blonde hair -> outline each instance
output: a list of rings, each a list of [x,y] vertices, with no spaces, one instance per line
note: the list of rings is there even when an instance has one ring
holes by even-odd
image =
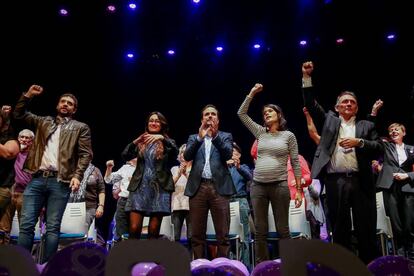
[[[406,129],[404,125],[399,123],[393,123],[388,127],[388,131],[390,131],[391,128],[400,127],[404,133],[406,133]]]

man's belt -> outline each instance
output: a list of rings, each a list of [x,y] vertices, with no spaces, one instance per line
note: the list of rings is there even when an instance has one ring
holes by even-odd
[[[45,170],[40,170],[33,174],[33,177],[38,177],[49,178],[53,178],[57,177],[58,173],[57,171]]]

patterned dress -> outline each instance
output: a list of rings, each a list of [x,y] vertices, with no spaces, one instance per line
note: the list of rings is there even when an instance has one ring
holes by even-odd
[[[152,143],[144,152],[144,174],[141,182],[137,190],[129,193],[129,196],[125,207],[125,211],[135,211],[142,212],[145,216],[149,216],[154,213],[160,213],[167,216],[171,214],[171,193],[164,190],[155,180],[155,159],[156,143]]]

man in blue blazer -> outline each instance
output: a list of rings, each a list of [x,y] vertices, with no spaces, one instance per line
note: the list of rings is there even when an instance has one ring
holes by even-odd
[[[209,209],[210,209],[215,228],[218,248],[218,257],[228,257],[229,249],[229,241],[228,237],[230,222],[229,199],[236,192],[226,161],[231,159],[233,147],[232,134],[218,130],[219,122],[219,114],[217,108],[212,105],[207,105],[202,110],[202,115],[201,124],[198,134],[190,135],[184,155],[185,161],[193,161],[191,170],[185,190],[185,195],[190,197],[190,218],[192,225],[192,238],[191,242],[194,255],[194,259],[205,258],[207,218]]]
[[[414,238],[414,231],[413,227],[414,221],[414,174],[413,170],[414,160],[414,146],[403,144],[403,139],[406,134],[405,126],[398,123],[393,123],[388,128],[390,142],[382,142],[383,154],[383,164],[377,180],[377,186],[383,193],[385,208],[387,213],[390,217],[397,248],[399,252],[406,252],[410,258],[414,258],[413,246]]]

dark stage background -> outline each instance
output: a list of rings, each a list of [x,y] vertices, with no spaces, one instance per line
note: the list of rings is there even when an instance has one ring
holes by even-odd
[[[257,122],[261,121],[261,107],[266,103],[277,103],[284,109],[290,130],[297,135],[300,152],[311,162],[315,146],[308,139],[301,98],[301,63],[309,59],[315,62],[315,82],[320,88],[319,99],[326,108],[332,108],[337,94],[343,89],[350,89],[359,95],[360,115],[365,116],[376,98],[386,101],[379,117],[379,127],[383,130],[390,121],[399,121],[408,125],[409,141],[413,142],[413,122],[410,118],[413,109],[408,100],[413,83],[413,23],[407,8],[409,1],[334,1],[287,0],[275,1],[202,1],[196,6],[190,1],[164,1],[158,0],[136,1],[138,8],[133,12],[127,9],[127,1],[7,1],[12,3],[2,3],[0,64],[2,72],[0,104],[14,104],[21,93],[34,83],[44,86],[44,94],[33,100],[32,111],[40,115],[54,114],[58,96],[68,90],[79,97],[79,107],[76,118],[89,124],[92,131],[95,164],[104,172],[106,159],[116,159],[116,170],[121,164],[120,153],[126,145],[144,131],[144,120],[150,111],[158,110],[166,116],[170,124],[170,136],[180,144],[185,143],[188,135],[197,132],[200,122],[200,109],[206,104],[211,103],[217,106],[221,114],[220,129],[233,133],[234,139],[242,146],[245,163],[251,164],[249,151],[254,138],[241,123],[236,114],[239,106],[254,83],[261,82],[266,89],[253,101],[250,114]],[[132,48],[137,56],[134,61],[127,61],[124,54]],[[116,5],[117,11],[111,15],[105,10],[108,3]],[[69,15],[63,18],[58,13],[59,7],[68,7]],[[263,43],[260,51],[254,51],[251,46],[255,41]],[[219,55],[214,49],[220,42],[225,50]],[[397,39],[388,42],[386,35],[392,31]],[[171,47],[175,49],[176,56],[167,56],[166,51]],[[299,46],[300,39],[308,39],[308,45],[304,48]],[[335,40],[340,37],[344,39],[343,45],[336,45]]]

